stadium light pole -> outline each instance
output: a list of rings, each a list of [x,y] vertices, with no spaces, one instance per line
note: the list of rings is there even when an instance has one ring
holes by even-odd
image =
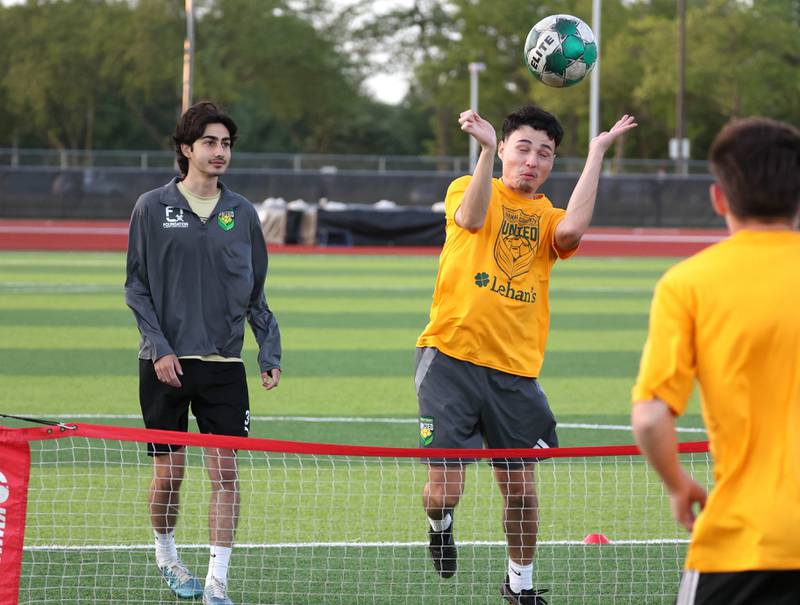
[[[192,101],[193,72],[194,52],[194,27],[193,0],[185,0],[186,26],[186,34],[184,42],[183,63],[182,114],[188,109]]]
[[[681,174],[688,174],[688,150],[684,148],[684,139],[686,136],[685,122],[686,116],[684,101],[685,97],[685,64],[686,60],[685,45],[686,11],[686,4],[685,0],[678,0],[678,88],[676,102],[676,130],[675,134],[676,142],[676,157],[678,165],[678,172]]]
[[[486,64],[478,62],[469,62],[468,67],[470,74],[470,107],[474,112],[478,113],[478,74],[486,69]],[[469,137],[469,172],[473,173],[477,162],[478,148],[478,144],[474,137]]]
[[[589,136],[589,143],[599,133],[599,96],[600,68],[599,64],[601,59],[599,51],[600,46],[601,24],[601,8],[602,0],[593,0],[592,7],[592,29],[594,33],[598,50],[597,61],[591,74],[590,85],[590,113]]]

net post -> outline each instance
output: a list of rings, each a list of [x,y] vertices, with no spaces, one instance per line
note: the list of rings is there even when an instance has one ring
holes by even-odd
[[[23,553],[30,465],[30,450],[28,442],[8,437],[14,430],[0,428],[0,602],[9,605],[18,605],[20,577]]]

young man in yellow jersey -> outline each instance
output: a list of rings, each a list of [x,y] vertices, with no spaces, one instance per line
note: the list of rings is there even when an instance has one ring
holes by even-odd
[[[550,270],[556,259],[573,255],[592,218],[603,155],[613,142],[637,124],[627,115],[591,141],[585,167],[565,210],[557,209],[538,191],[549,175],[564,131],[554,116],[530,104],[506,117],[499,146],[493,126],[470,109],[459,116],[460,127],[482,147],[473,175],[458,178],[450,185],[446,197],[446,239],[440,259],[429,322],[418,341],[415,381],[419,405],[421,446],[436,448],[479,448],[484,441],[490,448],[539,448],[556,446],[555,420],[538,381],[549,325],[548,289]],[[545,603],[533,586],[533,562],[538,523],[537,498],[534,488],[533,459],[493,461],[495,477],[504,498],[504,527],[508,543],[508,573],[500,591],[509,603],[525,605]],[[422,500],[429,519],[429,548],[435,569],[446,579],[456,572],[457,552],[453,537],[453,511],[464,490],[464,468],[459,460],[431,461]],[[492,179],[495,151],[502,161],[502,179]]]
[[[712,208],[724,217],[731,237],[672,267],[657,284],[652,304],[649,333],[633,395],[633,425],[637,443],[665,484],[674,516],[692,535],[677,600],[678,605],[797,605],[800,601],[800,232],[800,131],[789,125],[759,117],[730,122],[717,136],[710,151],[711,170],[716,180],[710,191]],[[674,417],[684,413],[695,377],[698,381],[714,465],[715,486],[710,494],[679,465]],[[702,509],[698,517],[694,505]]]

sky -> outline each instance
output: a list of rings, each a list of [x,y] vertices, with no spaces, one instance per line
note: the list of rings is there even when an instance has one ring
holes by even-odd
[[[391,73],[386,72],[373,75],[365,81],[365,87],[376,99],[385,103],[396,104],[402,100],[409,88],[409,75],[398,72]],[[371,9],[380,14],[392,8],[407,7],[413,5],[413,0],[373,0]],[[331,0],[333,4],[343,7],[352,4],[353,0]],[[390,67],[394,63],[387,58],[382,63]]]
[[[365,80],[365,85],[367,89],[376,99],[385,103],[396,104],[402,100],[408,90],[409,84],[408,79],[402,75],[394,74],[377,74]]]

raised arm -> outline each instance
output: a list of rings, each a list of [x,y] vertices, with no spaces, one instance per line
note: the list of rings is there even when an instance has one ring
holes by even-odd
[[[586,163],[579,179],[567,205],[565,218],[557,225],[555,236],[558,247],[563,250],[571,250],[579,244],[591,221],[595,204],[603,157],[608,149],[619,137],[637,126],[635,120],[632,116],[624,115],[609,131],[605,131],[597,135],[590,143]]]
[[[481,151],[472,178],[467,186],[460,206],[455,213],[455,221],[460,227],[473,231],[481,228],[484,224],[491,196],[492,187],[491,182],[493,174],[494,158],[497,147],[497,139],[494,127],[472,110],[466,110],[460,114],[459,121],[462,130],[474,138],[481,147]]]

